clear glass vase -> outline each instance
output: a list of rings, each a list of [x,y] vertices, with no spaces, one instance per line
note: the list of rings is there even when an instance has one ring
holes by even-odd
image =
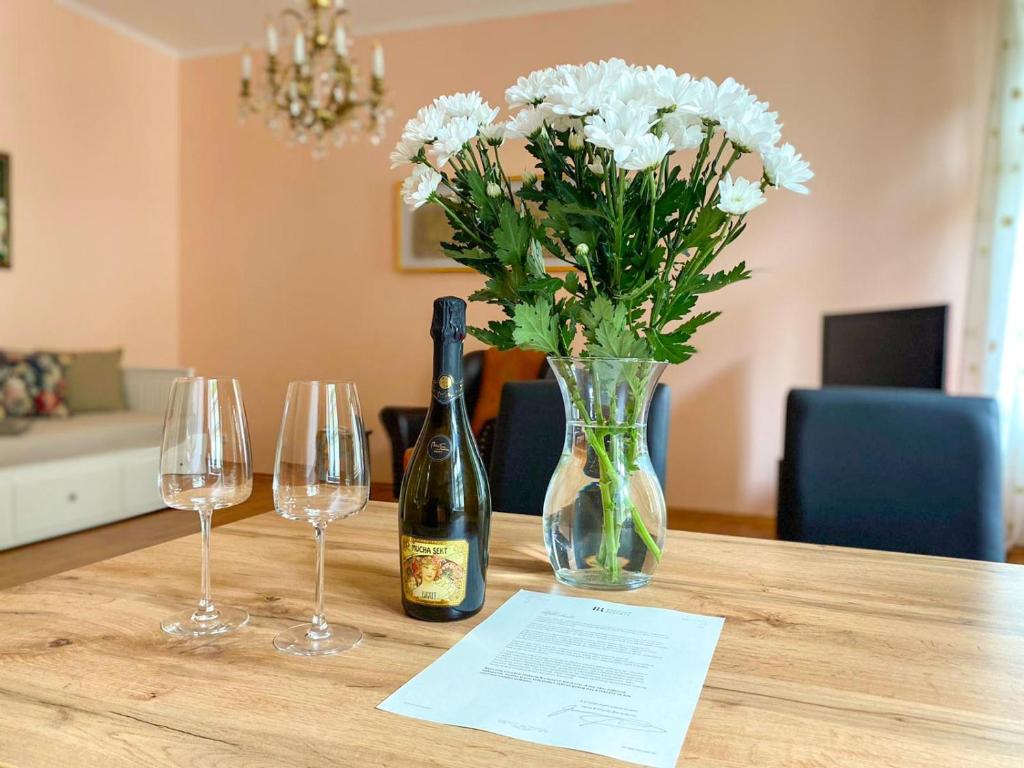
[[[544,534],[548,555],[557,580],[573,587],[609,590],[626,590],[642,587],[650,581],[662,556],[666,527],[666,507],[663,492],[650,460],[647,441],[647,415],[652,394],[666,364],[636,359],[548,358],[562,391],[566,412],[566,433],[562,456],[548,486],[544,507]]]

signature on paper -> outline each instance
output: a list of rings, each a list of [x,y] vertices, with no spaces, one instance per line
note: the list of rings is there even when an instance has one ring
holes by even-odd
[[[577,708],[576,706],[571,705],[550,713],[547,717],[552,717],[569,712],[579,713],[579,722],[580,726],[591,725],[601,725],[612,728],[652,733],[666,733],[665,729],[656,726],[647,721],[624,717]]]
[[[505,719],[500,719],[497,721],[501,724],[507,725],[521,731],[547,733],[548,729],[532,725]]]

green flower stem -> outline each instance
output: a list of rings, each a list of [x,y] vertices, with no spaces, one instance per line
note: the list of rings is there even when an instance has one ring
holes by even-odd
[[[715,183],[715,185],[708,200],[709,203],[714,201],[718,191],[721,181],[726,175],[737,160],[742,156],[743,152],[738,149],[734,149],[728,161],[719,173]]]
[[[654,554],[656,561],[660,562],[662,558],[662,551],[651,535],[644,522],[635,504],[629,499],[629,506],[635,529],[650,551]]]
[[[459,217],[445,202],[441,197],[435,193],[430,198],[441,206],[452,219],[470,236],[480,245],[486,248],[490,245],[464,222]]]
[[[501,160],[501,156],[498,146],[493,148],[497,168],[501,176],[504,181],[510,198],[514,205],[515,201],[515,196],[508,176],[504,170]]]
[[[708,179],[715,175],[715,170],[728,141],[727,137],[723,134],[722,139],[716,154],[708,167],[707,174]]]

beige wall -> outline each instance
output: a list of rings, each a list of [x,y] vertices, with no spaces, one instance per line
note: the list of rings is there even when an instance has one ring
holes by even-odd
[[[515,76],[538,67],[610,56],[666,65],[717,78],[732,74],[781,111],[785,135],[810,159],[817,173],[811,198],[779,194],[751,217],[748,231],[726,256],[752,264],[756,278],[708,300],[725,314],[697,338],[700,355],[665,374],[673,396],[668,496],[670,505],[717,510],[767,512],[772,509],[786,390],[817,385],[822,312],[946,302],[952,304],[951,363],[958,358],[968,246],[995,17],[994,0],[769,0],[729,3],[713,0],[635,0],[626,5],[385,36],[393,100],[400,121],[438,93],[478,88],[496,104]],[[258,468],[269,469],[285,384],[299,377],[349,377],[357,380],[372,428],[376,479],[388,478],[387,440],[375,417],[384,404],[420,404],[427,398],[430,354],[427,333],[431,298],[444,294],[466,295],[480,282],[472,275],[402,275],[393,269],[394,185],[401,173],[388,171],[387,148],[352,147],[314,163],[303,150],[287,150],[258,125],[237,126],[232,103],[238,68],[237,56],[185,62],[182,71],[182,362],[243,378]],[[486,319],[484,308],[471,307],[471,321]]]
[[[0,348],[87,348],[124,346],[129,364],[174,364],[178,361],[179,65],[174,59],[45,0],[0,0],[0,149],[13,157],[13,270],[0,270]]]

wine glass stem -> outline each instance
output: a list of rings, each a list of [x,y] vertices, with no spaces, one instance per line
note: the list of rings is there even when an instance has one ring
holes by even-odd
[[[210,577],[210,542],[212,513],[211,509],[199,509],[201,529],[202,554],[201,561],[201,596],[196,614],[197,618],[214,618],[217,613],[211,598]]]
[[[316,575],[315,610],[308,635],[311,639],[322,640],[330,637],[331,631],[326,620],[324,613],[325,554],[326,525],[320,521],[314,524],[314,533],[316,545]]]

